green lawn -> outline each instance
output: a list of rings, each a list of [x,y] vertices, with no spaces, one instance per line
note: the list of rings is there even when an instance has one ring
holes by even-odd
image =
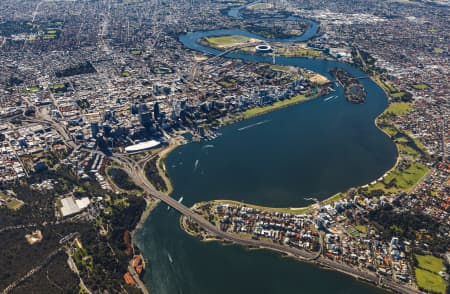
[[[416,282],[419,287],[428,291],[433,291],[433,292],[445,294],[446,288],[446,282],[443,278],[438,275],[425,270],[419,268],[415,268]]]
[[[7,195],[0,191],[0,198],[6,201],[6,207],[11,210],[16,210],[20,208],[24,205],[24,202],[13,197],[11,197]]]
[[[436,273],[438,273],[443,270],[445,269],[444,262],[443,264],[443,259],[436,257],[432,255],[421,255],[415,254],[415,258],[417,259],[419,267],[426,270]]]
[[[346,231],[349,234],[356,238],[357,237],[360,235],[360,232],[354,228],[352,227],[348,227]]]
[[[304,95],[298,95],[288,99],[286,99],[282,101],[278,101],[270,105],[259,107],[252,108],[245,111],[241,114],[242,118],[246,119],[255,116],[274,110],[280,108],[284,107],[303,102],[309,99]]]
[[[116,207],[123,207],[125,208],[129,206],[129,204],[126,198],[118,198],[114,200],[113,205]]]
[[[263,10],[269,8],[270,8],[273,6],[269,3],[255,3],[257,4],[250,5],[246,7],[247,9],[252,10]]]
[[[22,92],[25,93],[32,93],[36,92],[40,90],[40,87],[36,85],[37,86],[32,86],[22,89]]]
[[[281,56],[301,56],[316,57],[320,57],[322,54],[322,52],[318,50],[302,48],[279,48],[278,50]]]
[[[57,83],[57,84],[50,85],[49,88],[52,90],[56,90],[65,88],[65,84],[61,83]]]
[[[391,137],[394,137],[397,133],[398,135],[398,131],[394,126],[390,125],[383,125],[382,128],[382,130],[386,133]]]
[[[237,201],[231,200],[214,200],[210,202],[215,205],[220,204],[226,204],[244,206],[265,211],[296,214],[302,214],[307,212],[310,208],[308,207],[304,207],[294,208],[290,207],[286,208],[278,208],[261,206],[253,204],[245,203]]]
[[[418,84],[416,84],[412,85],[413,88],[419,90],[429,89],[428,88],[430,87],[426,84],[422,83]]]
[[[234,46],[252,41],[252,39],[248,37],[244,36],[236,35],[230,35],[226,36],[222,36],[208,37],[204,38],[207,42],[213,46],[218,47],[229,47]]]
[[[427,148],[417,139],[412,137],[412,135],[406,132],[403,132],[396,128],[392,123],[386,116],[382,115],[377,120],[377,125],[388,135],[392,138],[399,137],[400,135],[404,135],[402,137],[395,139],[395,142],[399,151],[417,158],[419,157],[420,153],[424,154],[428,154]],[[394,106],[392,109],[391,106],[385,110],[385,113],[396,114],[404,112],[409,111],[407,106],[403,105],[404,106]],[[400,103],[393,103],[390,105],[397,104],[409,104],[402,102]],[[410,145],[416,145],[417,149],[412,148]]]
[[[417,162],[412,162],[408,168],[401,170],[397,167],[397,168],[389,172],[387,176],[382,180],[369,187],[369,190],[373,190],[380,189],[392,193],[396,193],[404,191],[406,192],[411,190],[416,184],[429,170],[426,166],[421,163]],[[389,187],[389,183],[395,183]]]
[[[13,210],[17,210],[23,206],[24,204],[24,202],[20,200],[14,198],[7,200],[7,201],[6,205],[8,209]]]
[[[388,107],[385,111],[385,113],[387,113],[392,114],[396,116],[401,115],[399,116],[406,114],[412,110],[412,106],[411,103],[407,102],[396,102],[394,103],[390,103]]]
[[[399,144],[397,144],[397,146],[401,154],[408,155],[414,158],[416,158],[420,155],[418,151],[411,147],[406,144],[399,142]],[[401,139],[397,140],[400,141]]]
[[[380,76],[377,75],[373,77],[374,81],[386,91],[386,92],[391,93],[399,92],[399,89],[394,86],[393,84],[388,81],[383,80]]]
[[[397,187],[403,190],[407,190],[411,188],[425,175],[428,170],[426,166],[420,163],[416,162],[417,163],[411,163],[410,167],[409,167],[402,171],[398,170],[395,170],[390,174],[386,177],[385,181],[388,182],[394,178],[397,180]]]
[[[411,134],[408,134],[408,135],[419,149],[425,154],[428,154],[428,150],[427,149],[418,139],[414,138],[411,137]]]
[[[407,93],[398,88],[391,82],[385,79],[378,75],[373,75],[372,78],[379,86],[383,88],[383,89],[389,97],[397,99],[402,99]]]
[[[390,96],[394,98],[402,98],[404,97],[406,93],[401,91],[402,92],[391,93]]]
[[[331,204],[340,199],[345,195],[342,193],[337,193],[333,195],[326,199],[322,201],[320,201],[324,204]]]
[[[354,225],[355,229],[362,233],[366,234],[367,232],[367,226],[363,225],[355,225],[355,227]]]
[[[291,68],[292,67],[287,66],[275,65],[271,65],[270,68],[274,70],[286,72],[289,72]]]

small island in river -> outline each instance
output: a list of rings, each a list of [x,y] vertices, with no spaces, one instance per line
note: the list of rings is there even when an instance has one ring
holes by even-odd
[[[341,84],[344,89],[345,94],[345,98],[351,103],[360,104],[365,102],[366,94],[365,90],[358,78],[354,77],[344,70],[337,68],[333,68],[328,71],[336,78],[336,79],[339,84]]]

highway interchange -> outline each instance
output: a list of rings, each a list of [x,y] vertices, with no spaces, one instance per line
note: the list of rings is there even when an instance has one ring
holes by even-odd
[[[134,182],[141,187],[153,198],[157,199],[172,207],[183,215],[196,223],[210,235],[222,240],[246,246],[264,248],[287,254],[292,257],[341,272],[352,276],[358,279],[364,280],[379,286],[385,287],[400,293],[423,293],[416,289],[402,285],[388,279],[384,279],[376,274],[340,263],[331,260],[322,256],[320,251],[317,255],[300,249],[264,240],[255,240],[242,237],[229,233],[221,231],[220,229],[192,210],[168,195],[157,190],[150,183],[145,174],[143,167],[138,164],[131,159],[127,158],[123,155],[113,155],[111,159],[120,164],[129,175]]]
[[[269,249],[286,254],[294,258],[338,271],[371,283],[381,287],[387,288],[399,293],[423,293],[415,288],[408,286],[380,276],[366,270],[361,270],[342,263],[336,262],[322,256],[322,249],[316,254],[311,253],[300,249],[264,240],[255,240],[246,238],[219,230],[220,229],[192,210],[167,194],[156,190],[146,177],[143,166],[153,157],[148,156],[143,160],[137,162],[125,154],[115,153],[108,157],[113,161],[118,164],[127,172],[131,179],[145,191],[149,197],[159,200],[170,206],[186,217],[198,224],[199,227],[204,230],[210,235],[218,239],[246,246]],[[43,113],[36,111],[37,122],[44,123],[53,127],[61,136],[69,147],[76,149],[82,148],[74,142],[66,128],[58,122],[52,119]],[[103,152],[83,148],[83,150],[95,154],[101,154],[106,156]]]

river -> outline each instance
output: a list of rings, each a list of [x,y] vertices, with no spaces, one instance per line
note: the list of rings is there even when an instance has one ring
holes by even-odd
[[[191,143],[178,147],[167,157],[166,166],[174,187],[173,198],[184,197],[184,203],[189,206],[199,201],[215,199],[231,199],[275,207],[296,207],[310,204],[304,197],[325,198],[354,186],[365,184],[379,177],[395,163],[397,154],[395,144],[374,125],[374,119],[387,107],[387,96],[371,79],[361,79],[367,94],[366,103],[357,105],[348,103],[343,96],[343,89],[338,87],[332,95],[338,95],[336,99],[328,99],[329,95],[223,127],[220,131],[223,135],[210,142]],[[218,242],[201,242],[182,231],[179,225],[179,214],[163,205],[159,205],[136,233],[136,242],[149,262],[149,266],[143,278],[153,294],[186,293],[201,294],[224,293],[383,293],[383,291],[344,275],[286,258],[282,258],[280,254],[264,250],[248,250],[238,245],[224,245]],[[277,57],[276,64],[304,67],[330,77],[327,70],[332,67],[343,68],[355,76],[366,76],[362,72],[344,63],[314,59]],[[190,33],[179,38],[186,47],[199,51],[216,54],[220,51],[199,45],[196,40],[205,36],[234,34],[249,35],[242,30],[222,30]],[[272,57],[233,53],[225,56],[257,62],[272,62]]]

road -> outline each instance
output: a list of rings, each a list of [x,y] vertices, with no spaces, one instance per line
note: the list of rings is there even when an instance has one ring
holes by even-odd
[[[149,292],[147,289],[147,288],[140,278],[138,273],[135,270],[135,269],[132,264],[133,263],[132,259],[129,263],[128,267],[128,271],[129,271],[133,278],[136,282],[139,288],[142,292],[144,294],[149,294]]]
[[[260,45],[264,45],[267,43],[262,41],[257,41],[255,42],[250,42],[237,45],[227,48],[226,50],[210,58],[205,60],[202,62],[200,63],[206,63],[210,62],[236,50],[243,48],[255,46]]]
[[[377,275],[368,271],[364,271],[344,264],[333,261],[320,255],[311,253],[294,247],[291,247],[263,240],[256,240],[244,238],[230,233],[221,231],[220,229],[192,210],[168,195],[156,190],[149,182],[145,175],[142,167],[138,164],[129,158],[124,160],[123,156],[114,155],[111,159],[122,165],[124,169],[135,182],[135,183],[143,188],[148,194],[172,207],[191,220],[195,222],[203,229],[217,238],[238,244],[253,247],[257,247],[269,249],[290,255],[295,258],[338,271],[369,282],[374,284],[388,288],[400,293],[423,293],[415,289],[395,282],[387,279],[383,281],[382,285],[379,285],[380,277]]]
[[[143,167],[147,161],[137,162],[123,154],[113,154],[110,159],[119,164],[128,174],[133,181],[142,188],[151,197],[159,200],[170,206],[192,221],[196,222],[200,227],[211,235],[219,239],[246,246],[264,248],[287,254],[295,258],[338,271],[369,282],[395,291],[399,293],[418,294],[423,292],[403,284],[387,279],[380,284],[381,280],[379,276],[371,272],[362,270],[340,263],[333,261],[318,254],[314,254],[300,249],[264,240],[256,240],[245,238],[226,232],[221,231],[219,228],[212,224],[203,217],[168,195],[155,189],[147,178]],[[57,122],[52,120],[48,121],[62,136],[71,147],[76,148],[80,147],[74,143],[66,129]],[[92,153],[105,155],[100,151],[95,151],[86,149]]]
[[[63,251],[65,244],[66,244],[71,241],[75,237],[79,235],[78,233],[74,233],[70,234],[65,236],[66,237],[61,238],[60,242],[61,246],[55,250],[50,253],[41,264],[38,265],[29,271],[22,277],[17,280],[16,280],[5,288],[2,292],[2,294],[6,294],[9,293],[20,284],[39,271],[52,260],[52,258],[56,256],[59,252]]]

